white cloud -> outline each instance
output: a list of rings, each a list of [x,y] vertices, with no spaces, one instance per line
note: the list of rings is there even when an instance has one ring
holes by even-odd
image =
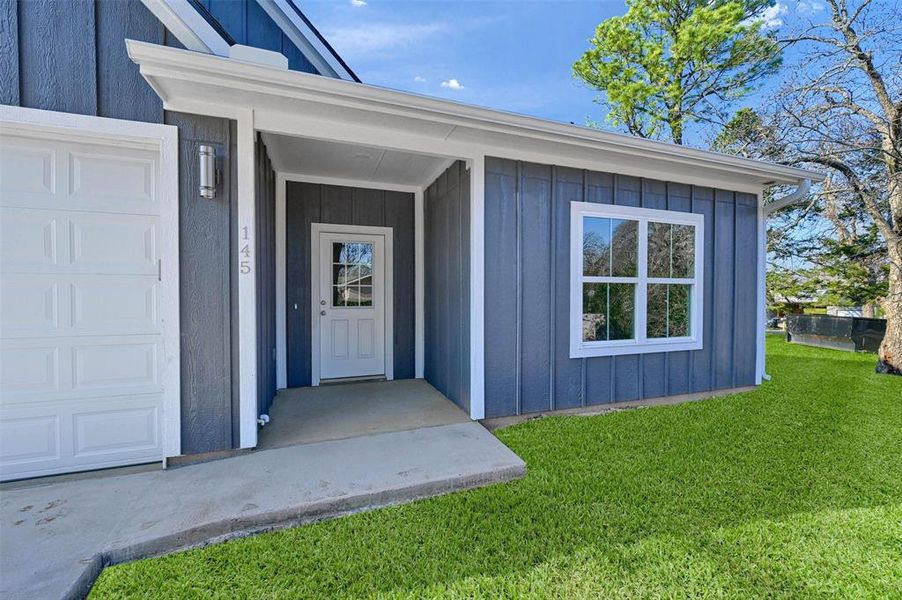
[[[340,54],[352,57],[363,54],[369,55],[373,53],[404,48],[430,40],[448,29],[448,24],[441,22],[417,24],[369,23],[354,26],[325,29],[324,35]]]
[[[414,81],[418,83],[424,83],[428,80],[426,78],[419,75],[417,75],[414,77]]]
[[[453,78],[452,79],[446,80],[441,82],[441,87],[453,90],[460,90],[465,88],[457,79]]]
[[[797,9],[799,13],[805,14],[809,14],[821,11],[825,8],[824,4],[816,0],[800,0],[797,4]]]
[[[776,4],[770,7],[766,8],[762,14],[765,28],[775,28],[781,26],[783,23],[782,17],[788,13],[788,7],[781,2],[777,2]]]
[[[362,7],[367,5],[367,1],[365,0],[350,0],[350,4],[355,7]]]

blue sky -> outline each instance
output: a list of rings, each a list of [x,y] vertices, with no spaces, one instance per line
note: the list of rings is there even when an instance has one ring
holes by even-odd
[[[620,0],[506,1],[298,0],[299,5],[365,83],[452,99],[468,103],[582,125],[589,119],[603,122],[603,107],[593,101],[597,94],[571,77],[571,65],[585,50],[598,22],[626,11],[625,4]],[[768,16],[773,27],[788,26],[801,15],[815,15],[823,9],[816,0],[781,0]]]

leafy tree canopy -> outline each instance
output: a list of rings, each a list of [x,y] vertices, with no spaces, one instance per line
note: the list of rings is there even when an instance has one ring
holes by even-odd
[[[683,144],[685,124],[692,122],[719,120],[725,107],[752,91],[758,82],[778,69],[781,61],[780,48],[774,36],[764,31],[763,11],[774,4],[774,0],[627,0],[628,13],[604,21],[597,28],[591,46],[573,66],[574,75],[603,93],[603,101],[609,110],[608,118],[614,126],[623,126],[634,135],[653,138],[669,137],[674,143]]]

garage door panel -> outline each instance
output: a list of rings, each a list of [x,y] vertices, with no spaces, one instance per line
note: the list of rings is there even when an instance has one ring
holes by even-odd
[[[157,218],[131,215],[114,215],[99,213],[86,213],[73,216],[69,222],[70,263],[74,271],[82,272],[104,273],[157,274]]]
[[[72,333],[145,334],[155,333],[159,329],[157,304],[158,298],[158,282],[156,276],[84,276],[73,279],[70,288]]]
[[[69,400],[5,408],[0,415],[0,478],[10,479],[25,475],[38,476],[62,471],[105,467],[159,460],[162,452],[162,441],[160,435],[161,395],[149,395],[96,398],[74,403]]]
[[[152,391],[158,387],[157,367],[158,361],[158,344],[154,341],[121,341],[112,339],[104,344],[99,342],[75,344],[72,349],[73,375],[73,390],[104,390],[113,393]]]
[[[11,208],[2,208],[0,212],[0,254],[4,268],[8,271],[58,268],[60,263],[59,251],[60,245],[58,215],[53,212]]]
[[[60,333],[61,326],[60,319],[61,291],[59,282],[51,276],[41,275],[4,274],[0,292],[0,331],[4,337],[43,336]]]
[[[155,176],[155,162],[153,157],[130,157],[106,153],[75,150],[69,153],[69,165],[70,183],[69,190],[71,206],[89,210],[113,210],[117,212],[129,212],[134,205],[144,206],[145,210],[156,202],[154,186]]]
[[[60,420],[57,414],[26,416],[15,418],[0,418],[0,460],[4,466],[18,466],[43,461],[52,461],[60,459]]]
[[[48,148],[45,143],[37,142],[23,138],[9,136],[0,147],[0,190],[4,205],[8,203],[33,202],[38,200],[51,201],[57,191],[57,181],[58,149]]]
[[[135,405],[111,411],[106,404],[98,404],[98,410],[81,412],[73,415],[74,453],[76,457],[116,454],[126,451],[146,451],[160,448],[159,431],[159,410],[158,401],[148,405],[145,399],[130,399],[126,402]]]
[[[4,404],[9,404],[18,399],[36,395],[46,398],[61,390],[61,369],[59,347],[46,341],[42,344],[32,345],[5,345],[0,351],[0,387],[3,391]]]

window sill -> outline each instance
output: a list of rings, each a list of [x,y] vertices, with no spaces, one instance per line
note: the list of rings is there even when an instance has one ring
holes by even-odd
[[[602,345],[597,344],[579,344],[570,348],[570,358],[581,358],[626,355],[634,355],[652,353],[672,352],[696,350],[702,349],[703,345],[702,341],[684,338],[677,341],[652,341],[617,343],[606,344]]]

